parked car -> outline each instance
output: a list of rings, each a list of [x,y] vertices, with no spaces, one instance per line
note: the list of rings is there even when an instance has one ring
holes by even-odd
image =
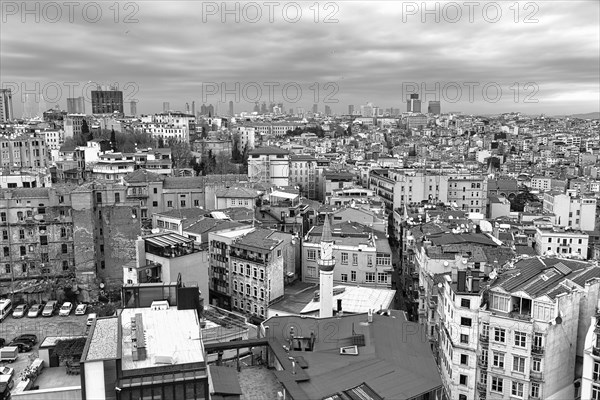
[[[37,344],[38,340],[37,336],[33,334],[23,334],[12,340],[15,341],[25,341],[29,342],[33,345]]]
[[[3,366],[1,367],[0,368],[0,375],[7,375],[12,377],[14,374],[14,368],[12,368],[7,366]]]
[[[19,341],[13,340],[5,347],[17,347],[20,353],[21,352],[28,352],[32,350],[33,346],[30,341]]]
[[[87,304],[82,303],[78,305],[75,311],[75,315],[85,315],[85,314],[87,310]]]
[[[13,318],[21,318],[28,314],[27,313],[27,312],[29,308],[27,304],[18,304],[14,309],[12,314]]]
[[[45,317],[51,317],[55,312],[58,307],[58,302],[55,300],[51,300],[46,303],[42,312],[42,316]]]
[[[91,326],[94,321],[97,317],[97,314],[95,313],[90,313],[88,316],[87,321],[87,325],[88,327]]]
[[[4,338],[0,338],[0,348],[5,346],[6,340]]]
[[[30,318],[36,318],[42,313],[44,306],[43,302],[42,304],[38,304],[32,305],[27,314],[27,317]]]
[[[64,302],[59,311],[59,316],[69,316],[73,308],[73,304],[70,302]]]

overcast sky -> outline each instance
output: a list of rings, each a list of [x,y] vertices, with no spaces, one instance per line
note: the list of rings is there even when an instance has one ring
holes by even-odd
[[[167,100],[171,109],[185,110],[185,103],[195,101],[197,111],[202,103],[235,102],[235,112],[253,109],[247,100],[270,101],[270,91],[275,102],[284,102],[286,109],[300,107],[311,109],[315,101],[322,111],[327,103],[334,112],[347,112],[349,103],[358,106],[370,102],[379,107],[406,110],[405,97],[411,92],[428,88],[426,100],[442,100],[442,111],[490,114],[512,111],[553,115],[600,111],[600,10],[598,1],[556,1],[520,2],[518,7],[511,7],[512,2],[480,3],[474,8],[458,3],[427,3],[431,13],[425,14],[420,2],[363,1],[274,2],[271,18],[269,4],[226,3],[233,12],[225,15],[221,2],[179,1],[155,1],[119,2],[118,14],[113,2],[84,3],[71,10],[59,0],[60,8],[27,2],[32,13],[26,14],[21,2],[3,1],[0,28],[0,76],[3,87],[13,87],[15,115],[21,117],[24,88],[32,92],[39,86],[49,108],[57,103],[66,109],[66,97],[88,95],[94,83],[116,83],[124,90],[125,100],[138,99],[138,113],[159,113]],[[231,91],[223,94],[222,83]],[[297,13],[296,4],[301,6],[301,16]]]

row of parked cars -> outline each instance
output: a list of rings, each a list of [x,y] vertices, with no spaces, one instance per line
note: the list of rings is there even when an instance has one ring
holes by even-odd
[[[5,339],[0,338],[0,348],[9,347],[17,347],[19,352],[27,352],[32,350],[35,345],[38,341],[37,335],[32,334],[22,334],[22,335],[15,337],[12,341],[7,344]],[[5,356],[1,350],[0,353],[0,361],[5,361]]]
[[[58,309],[58,316],[69,316],[73,309],[73,303],[65,301],[59,309],[57,301],[52,300],[45,303],[35,304],[30,307],[26,304],[20,304],[15,307],[12,313],[13,318],[21,318],[25,317],[32,318],[36,318],[40,316],[49,317],[54,315]],[[87,310],[87,304],[79,304],[75,309],[75,315],[84,315]]]

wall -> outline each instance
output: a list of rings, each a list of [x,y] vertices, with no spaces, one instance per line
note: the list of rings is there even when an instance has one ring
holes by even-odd
[[[95,400],[102,400],[106,399],[105,390],[104,361],[92,361],[90,362],[85,362],[82,371],[84,373],[85,391],[86,399]]]
[[[66,387],[64,388],[58,388],[43,390],[37,390],[33,391],[31,390],[12,394],[11,399],[28,400],[82,400],[82,392],[81,387]],[[99,399],[97,396],[94,400]]]

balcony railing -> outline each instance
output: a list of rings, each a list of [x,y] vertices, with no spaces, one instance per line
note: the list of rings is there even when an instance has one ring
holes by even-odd
[[[479,382],[477,384],[477,389],[479,392],[483,392],[486,393],[487,391],[487,385],[483,383]],[[480,397],[481,399],[481,394]]]
[[[479,358],[477,359],[477,363],[480,368],[487,369],[488,365],[488,360],[483,359]]]
[[[540,346],[532,346],[531,350],[532,354],[543,355],[544,353],[544,348]]]
[[[489,335],[480,334],[480,342],[482,343],[486,343],[486,345],[489,341]]]
[[[536,381],[543,381],[543,373],[539,371],[530,371],[530,379]]]

